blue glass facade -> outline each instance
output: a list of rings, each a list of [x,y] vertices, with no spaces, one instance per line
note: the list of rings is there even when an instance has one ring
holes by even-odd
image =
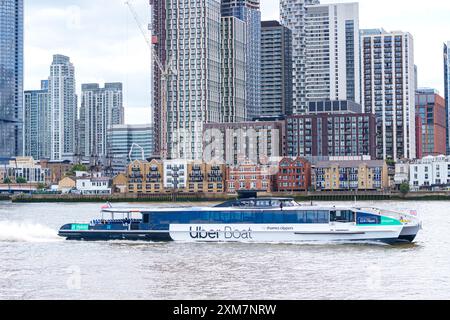
[[[223,17],[232,16],[237,18],[245,22],[247,27],[246,34],[247,38],[246,59],[246,103],[245,101],[246,117],[248,121],[261,115],[261,40],[261,16],[259,0],[222,0],[221,13]]]
[[[0,157],[11,157],[18,156],[23,154],[23,60],[23,0],[2,0],[0,3]]]

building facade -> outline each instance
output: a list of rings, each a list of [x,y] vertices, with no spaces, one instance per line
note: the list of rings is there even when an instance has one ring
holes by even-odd
[[[39,163],[43,169],[48,169],[50,173],[50,177],[49,182],[52,184],[58,184],[58,182],[64,178],[72,169],[73,165],[70,161],[67,160],[63,161],[50,161],[46,159],[45,160],[41,159]]]
[[[183,191],[186,188],[188,179],[188,160],[178,159],[180,160],[168,160],[163,162],[164,176],[164,188],[167,189],[179,191]]]
[[[376,139],[375,116],[369,113],[341,113],[323,113],[291,116],[286,119],[286,148],[285,155],[292,157],[306,157],[308,158],[338,156],[369,156],[374,160],[376,156]],[[331,103],[337,105],[336,109],[345,108],[338,106],[340,102],[335,101]]]
[[[227,193],[235,193],[239,191],[260,191],[271,192],[275,190],[274,186],[275,174],[269,166],[256,164],[249,162],[245,162],[235,166],[229,166],[227,170]]]
[[[376,115],[377,131],[377,159],[414,159],[416,155],[415,130],[415,78],[413,37],[407,32],[388,32],[381,30],[366,30],[362,32],[362,101],[365,111]]]
[[[153,129],[151,125],[112,125],[108,131],[108,145],[107,166],[112,168],[113,173],[117,173],[124,172],[129,162],[136,160],[145,160],[151,157],[153,150]]]
[[[83,195],[107,195],[112,193],[111,183],[111,179],[107,177],[85,177],[81,178],[76,178],[76,189]]]
[[[409,173],[410,190],[416,191],[423,189],[429,189],[427,190],[446,188],[450,185],[450,157],[443,155],[434,157],[430,156],[424,157],[423,159],[417,160],[410,164]]]
[[[444,44],[444,84],[446,108],[446,142],[447,150],[446,154],[450,155],[450,41]]]
[[[281,24],[289,28],[292,32],[293,56],[292,54],[293,64],[293,107],[294,113],[303,113],[307,111],[306,88],[305,78],[306,72],[306,16],[306,11],[305,6],[319,4],[319,0],[280,0],[280,10]]]
[[[329,4],[306,6],[305,15],[305,79],[306,101],[335,100],[350,100],[360,103],[360,52],[359,19],[359,3],[341,3],[339,4]]]
[[[205,133],[204,160],[207,161],[214,159],[220,162],[224,162],[228,165],[235,165],[246,161],[250,161],[256,164],[267,164],[271,158],[283,156],[284,146],[284,121],[258,121],[254,122],[229,123],[211,124],[205,124]]]
[[[48,87],[48,80],[41,81],[41,90],[24,91],[24,152],[25,156],[30,156],[36,159],[48,159],[51,155],[51,129],[51,118]]]
[[[168,82],[167,120],[168,126],[168,153],[171,158],[201,159],[202,153],[202,142],[203,124],[210,122],[220,122],[221,118],[221,89],[220,85],[221,55],[220,25],[221,21],[221,2],[217,0],[193,0],[188,3],[181,0],[176,0],[154,7],[153,23],[160,37],[152,40],[162,41],[158,45],[158,51],[164,45],[167,57],[163,59],[173,61],[173,68],[177,72],[169,77]],[[161,122],[156,112],[154,122],[158,127]],[[158,96],[154,96],[153,102],[157,102]],[[155,85],[159,75],[155,74]],[[167,115],[158,114],[160,118]]]
[[[278,172],[276,176],[276,187],[277,191],[282,192],[294,192],[307,191],[311,186],[311,166],[310,162],[305,159],[297,157],[299,158],[283,158],[279,163],[279,167]]]
[[[254,118],[260,116],[261,108],[261,23],[260,0],[221,0],[221,13],[222,17],[236,17],[245,23],[246,37],[245,60],[245,83],[246,87],[245,92],[246,120],[250,121]]]
[[[108,153],[108,130],[114,125],[122,125],[124,122],[124,111],[123,104],[122,83],[106,83],[103,89],[97,84],[82,84],[82,90],[79,125],[80,142],[79,140],[80,149],[79,151],[80,155],[86,158],[94,158],[104,164]]]
[[[394,182],[396,186],[399,186],[403,183],[409,183],[409,175],[410,165],[409,161],[398,161],[395,165],[395,169]]]
[[[370,160],[368,161],[360,160],[358,161],[320,161],[313,165],[313,172],[315,184],[315,189],[319,191],[334,191],[357,190],[381,190],[389,188],[389,183],[388,168],[385,162],[381,160]]]
[[[54,55],[52,63],[50,67],[49,90],[51,121],[50,130],[51,128],[51,160],[58,160],[73,159],[76,152],[76,135],[77,105],[77,100],[75,92],[75,70],[73,65],[70,61],[70,58],[62,55]]]
[[[152,8],[152,44],[157,55],[163,66],[165,66],[167,62],[167,55],[166,44],[167,34],[166,23],[167,17],[166,4],[166,0],[150,0],[149,3]],[[153,78],[151,91],[152,93],[152,115],[153,133],[155,144],[155,154],[160,154],[161,150],[161,145],[162,117],[167,115],[162,114],[161,98],[162,88],[160,67],[154,62],[152,72]]]
[[[416,92],[416,115],[420,117],[421,126],[417,129],[419,129],[418,135],[421,135],[420,156],[432,156],[445,155],[447,151],[446,140],[446,116],[445,99],[441,97],[437,91],[433,89],[418,89]]]
[[[50,175],[50,170],[41,166],[31,157],[18,157],[14,159],[9,161],[9,164],[0,167],[1,174],[5,179],[7,176],[9,180],[13,183],[18,183],[18,179],[22,179],[28,183],[40,183],[44,184],[49,183]],[[1,183],[5,182],[2,179]]]
[[[221,68],[221,122],[240,122],[245,121],[246,117],[246,50],[247,44],[246,25],[244,21],[232,16],[221,17],[221,57],[222,61]]]
[[[293,111],[293,107],[292,100],[293,96],[292,79],[292,33],[290,29],[282,25],[277,21],[263,21],[261,24],[261,111],[260,116],[268,116],[291,115]]]
[[[8,158],[23,155],[23,31],[23,13],[24,7],[23,0],[2,0],[0,7],[0,158]]]
[[[151,194],[152,193],[160,193],[164,192],[164,183],[163,178],[164,174],[163,165],[161,161],[153,160],[149,161],[135,160],[129,164],[127,168],[128,188],[128,192],[133,193]]]
[[[188,163],[187,169],[187,177],[186,192],[191,193],[221,193],[225,192],[226,166],[220,163],[208,163],[195,161]]]

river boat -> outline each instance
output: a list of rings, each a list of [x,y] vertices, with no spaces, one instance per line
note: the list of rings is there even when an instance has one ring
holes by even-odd
[[[417,234],[422,227],[422,223],[415,212],[400,212],[375,208],[306,205],[300,204],[290,198],[250,198],[227,201],[213,207],[204,206],[198,207],[180,207],[114,208],[110,205],[104,206],[101,211],[102,217],[85,224],[73,223],[62,226],[58,235],[69,240],[126,240],[204,242],[264,242],[289,243],[295,242],[364,241],[373,241],[386,243],[413,242]]]

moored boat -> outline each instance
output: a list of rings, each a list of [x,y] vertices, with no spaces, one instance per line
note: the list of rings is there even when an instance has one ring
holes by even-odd
[[[59,231],[60,236],[70,240],[137,240],[156,241],[253,242],[354,241],[375,241],[387,243],[413,242],[422,225],[417,216],[409,212],[397,212],[372,208],[302,205],[289,198],[252,198],[228,201],[214,207],[137,208],[132,209],[107,207],[102,209],[102,218],[86,224],[66,224]]]

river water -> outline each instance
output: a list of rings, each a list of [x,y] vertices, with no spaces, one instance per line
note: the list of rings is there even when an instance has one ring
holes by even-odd
[[[358,205],[395,209],[416,209],[423,220],[424,229],[420,232],[414,244],[395,246],[371,244],[336,244],[330,243],[284,244],[190,243],[76,242],[66,241],[57,237],[57,230],[61,225],[71,222],[87,222],[98,216],[101,204],[13,204],[9,202],[0,202],[0,299],[255,299],[450,299],[450,202],[359,202]]]

